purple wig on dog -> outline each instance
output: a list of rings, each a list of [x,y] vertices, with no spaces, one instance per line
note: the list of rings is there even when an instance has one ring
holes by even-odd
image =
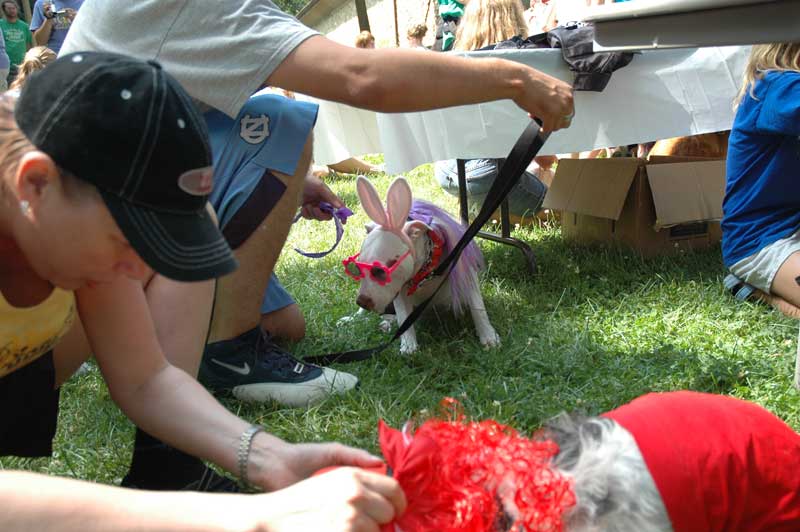
[[[475,277],[469,272],[476,272],[484,268],[484,261],[481,251],[473,239],[465,248],[454,266],[449,278],[450,284],[452,307],[457,314],[461,314],[468,305],[468,296],[472,290],[479,289],[475,284]],[[430,202],[414,199],[409,214],[410,219],[423,222],[436,231],[444,239],[444,246],[442,260],[447,257],[465,232],[466,228],[452,217],[449,213]]]

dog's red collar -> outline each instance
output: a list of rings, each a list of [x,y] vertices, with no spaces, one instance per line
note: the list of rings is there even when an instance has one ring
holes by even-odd
[[[420,269],[411,280],[407,295],[409,296],[415,293],[419,286],[425,282],[429,275],[439,264],[444,246],[444,239],[435,231],[431,229],[426,232],[433,245],[426,261]]]

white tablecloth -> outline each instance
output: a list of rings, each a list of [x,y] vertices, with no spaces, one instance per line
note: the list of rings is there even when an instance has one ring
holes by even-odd
[[[750,47],[721,47],[645,51],[637,55],[629,65],[615,72],[604,92],[575,92],[576,115],[570,128],[552,134],[540,154],[566,153],[730,129],[733,118],[732,101],[737,92]],[[365,153],[384,152],[387,172],[399,173],[432,161],[453,158],[500,157],[506,156],[529,119],[512,101],[502,101],[423,112],[388,114],[377,113],[376,135],[372,120],[375,114],[330,102],[320,102],[320,119],[316,128],[315,161],[322,164]],[[562,59],[560,50],[543,49],[469,53],[468,57],[495,56],[522,62],[564,80],[571,80],[573,76]]]

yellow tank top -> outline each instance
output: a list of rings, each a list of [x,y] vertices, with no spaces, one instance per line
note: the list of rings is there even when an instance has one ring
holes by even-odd
[[[35,360],[52,349],[57,342],[69,329],[75,319],[75,300],[73,292],[54,288],[51,294],[42,302],[36,306],[20,308],[11,306],[0,293],[0,378]]]

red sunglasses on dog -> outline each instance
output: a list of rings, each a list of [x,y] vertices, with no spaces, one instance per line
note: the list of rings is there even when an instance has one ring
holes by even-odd
[[[359,281],[365,278],[369,273],[370,278],[381,286],[391,283],[391,273],[395,271],[405,258],[410,255],[411,251],[409,250],[398,258],[396,262],[390,267],[388,267],[379,261],[371,263],[360,262],[356,260],[360,254],[359,253],[342,261],[344,268],[346,274],[354,280]]]

